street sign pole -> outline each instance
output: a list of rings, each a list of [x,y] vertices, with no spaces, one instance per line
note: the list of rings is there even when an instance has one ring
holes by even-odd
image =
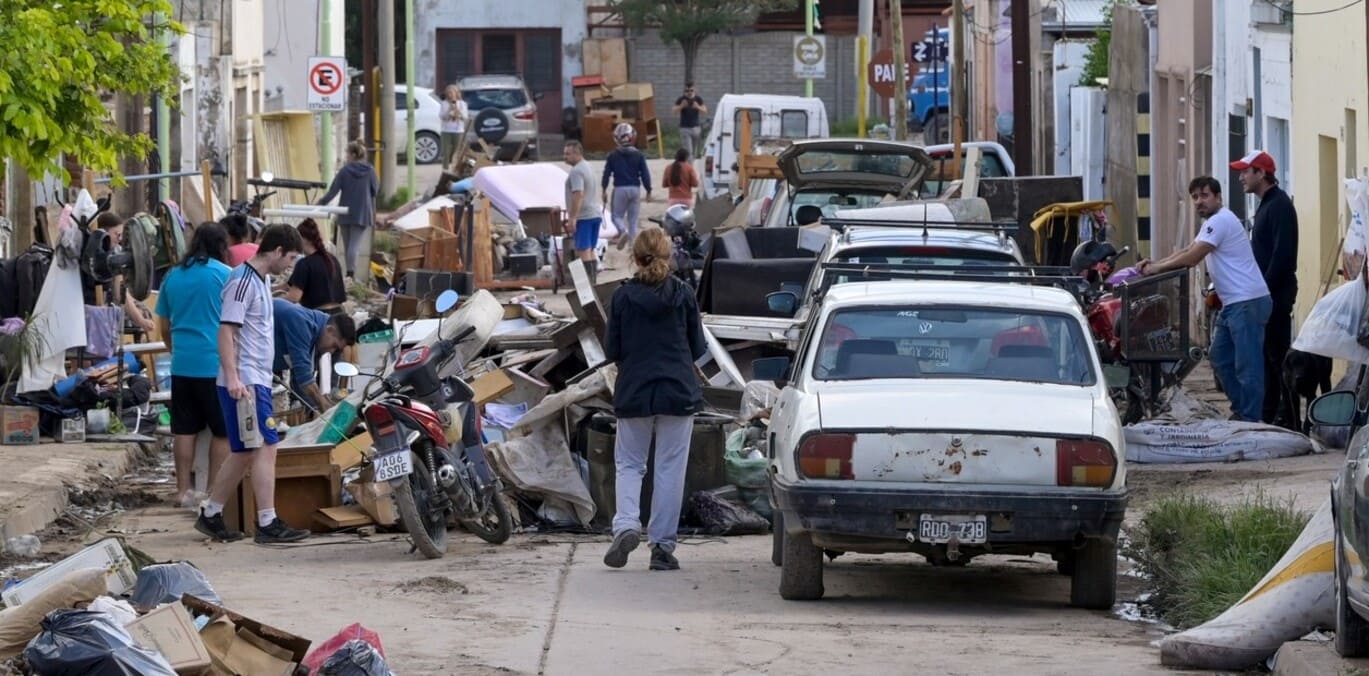
[[[937,117],[936,110],[939,106],[940,101],[939,97],[940,81],[939,77],[940,73],[939,62],[940,43],[939,38],[939,27],[936,23],[932,23],[932,48],[930,57],[932,62],[932,85],[931,89],[933,93],[932,105],[933,119]],[[929,141],[936,143],[940,139],[926,139],[924,131],[924,145],[930,145]],[[939,126],[936,130],[938,137],[940,133]]]
[[[857,50],[858,55],[857,62],[859,66],[857,76],[857,115],[858,137],[864,138],[866,134],[866,129],[868,101],[868,90],[867,74],[869,58],[869,46],[865,35],[859,35],[857,39]]]
[[[332,113],[328,111],[322,111],[320,120],[321,134],[321,156],[322,168],[321,177],[330,178],[335,169],[335,138],[333,127]],[[320,53],[326,56],[332,56],[331,25],[331,0],[321,0]]]
[[[811,38],[814,34],[814,0],[805,0],[805,35]],[[813,96],[813,79],[808,77],[805,81],[805,94],[808,98]]]

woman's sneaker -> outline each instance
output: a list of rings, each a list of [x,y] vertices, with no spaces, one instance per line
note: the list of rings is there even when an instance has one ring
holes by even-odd
[[[277,518],[266,526],[259,526],[254,538],[255,543],[268,544],[294,542],[308,538],[311,533],[307,530],[296,529],[288,526],[281,519]]]
[[[625,566],[630,552],[636,548],[640,541],[640,535],[634,530],[626,530],[616,535],[604,558],[605,565],[615,568],[621,568]]]
[[[653,571],[662,571],[679,570],[679,563],[672,553],[659,546],[652,547],[649,569]]]
[[[244,534],[238,531],[230,530],[226,527],[222,513],[212,516],[206,516],[202,509],[195,525],[195,529],[210,538],[222,542],[233,542],[243,538]]]

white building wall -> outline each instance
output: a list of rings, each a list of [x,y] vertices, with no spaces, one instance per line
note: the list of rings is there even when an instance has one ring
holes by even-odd
[[[1213,0],[1213,98],[1212,112],[1213,147],[1210,174],[1222,183],[1229,202],[1240,195],[1239,186],[1229,185],[1229,164],[1232,151],[1230,140],[1230,115],[1247,116],[1247,135],[1250,134],[1247,101],[1250,97],[1248,77],[1251,60],[1251,0]],[[1248,138],[1245,147],[1237,149],[1242,153],[1251,146]]]
[[[1252,148],[1263,148],[1275,156],[1278,167],[1277,175],[1283,188],[1291,195],[1295,195],[1296,178],[1293,171],[1290,126],[1293,114],[1292,105],[1292,34],[1287,26],[1256,24],[1253,34],[1253,48],[1258,51],[1260,61],[1258,69],[1259,81],[1255,81],[1255,68],[1249,74],[1251,96],[1258,93],[1252,114],[1256,119],[1252,120],[1251,134]]]
[[[339,56],[344,54],[345,26],[345,0],[331,0],[331,48],[326,55],[320,47],[322,20],[319,14],[323,0],[264,0],[262,37],[264,64],[264,109],[268,111],[305,110],[307,103],[307,71],[309,57],[330,55]],[[359,69],[362,64],[348,64],[349,68]]]

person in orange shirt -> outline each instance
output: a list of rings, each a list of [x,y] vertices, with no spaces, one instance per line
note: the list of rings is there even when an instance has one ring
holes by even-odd
[[[697,173],[692,164],[690,153],[686,148],[680,148],[675,155],[675,160],[664,173],[662,187],[668,189],[668,195],[667,206],[681,204],[692,208],[694,199],[693,190],[699,186],[699,181]]]

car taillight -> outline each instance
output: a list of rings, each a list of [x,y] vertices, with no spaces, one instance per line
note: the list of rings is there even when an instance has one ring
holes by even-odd
[[[523,112],[514,113],[513,117],[518,120],[527,121],[533,120],[535,115],[535,111],[523,111]]]
[[[854,479],[851,460],[855,438],[852,434],[817,434],[807,437],[802,441],[798,450],[797,457],[800,471],[804,477],[812,479]]]
[[[714,167],[714,158],[710,155],[705,158],[705,166],[706,174],[712,174]]]
[[[1113,449],[1108,443],[1097,440],[1080,440],[1060,439],[1056,443],[1057,486],[1106,487],[1111,485],[1117,469],[1117,460]]]
[[[391,434],[395,431],[395,424],[393,416],[383,405],[373,405],[366,409],[364,416],[373,440],[377,440],[380,437]]]

